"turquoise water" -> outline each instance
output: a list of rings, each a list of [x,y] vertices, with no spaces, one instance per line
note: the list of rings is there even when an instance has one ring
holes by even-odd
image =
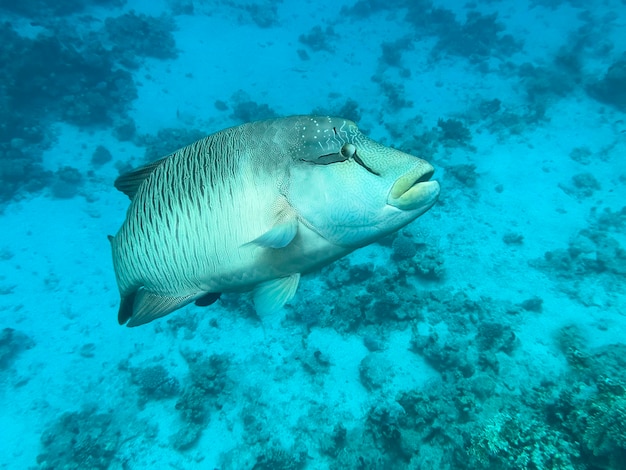
[[[626,4],[619,0],[586,2],[552,0],[467,2],[418,0],[315,2],[278,1],[0,0],[0,238],[0,466],[9,469],[143,469],[166,468],[247,469],[626,469],[626,93]],[[249,294],[226,294],[208,308],[191,305],[137,329],[117,325],[119,298],[107,235],[118,232],[129,202],[112,184],[120,174],[170,153],[213,132],[247,122],[297,114],[329,114],[351,119],[371,138],[429,161],[442,188],[438,204],[407,227],[303,278],[294,298],[272,319],[257,316]]]

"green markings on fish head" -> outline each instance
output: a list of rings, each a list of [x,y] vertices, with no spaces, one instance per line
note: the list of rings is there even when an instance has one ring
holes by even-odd
[[[378,143],[361,133],[354,122],[344,119],[328,117],[307,116],[301,117],[295,122],[293,134],[289,140],[292,144],[289,152],[293,157],[286,197],[303,222],[332,244],[351,248],[363,246],[399,229],[423,214],[433,206],[439,196],[439,183],[429,180],[435,171],[429,163],[416,157]]]

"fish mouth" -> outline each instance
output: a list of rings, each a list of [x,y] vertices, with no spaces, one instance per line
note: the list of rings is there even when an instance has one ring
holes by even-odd
[[[397,179],[391,188],[388,198],[387,204],[395,207],[401,210],[408,211],[421,210],[422,213],[431,208],[437,200],[439,195],[440,189],[439,182],[430,180],[434,173],[434,168],[429,164],[425,164],[417,167]]]

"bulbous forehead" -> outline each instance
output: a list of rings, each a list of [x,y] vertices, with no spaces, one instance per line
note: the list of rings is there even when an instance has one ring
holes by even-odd
[[[307,116],[299,121],[296,127],[297,137],[297,148],[295,149],[297,153],[303,152],[300,158],[306,159],[307,155],[321,155],[338,151],[346,143],[354,143],[360,133],[356,124],[349,120],[341,118],[325,116]]]

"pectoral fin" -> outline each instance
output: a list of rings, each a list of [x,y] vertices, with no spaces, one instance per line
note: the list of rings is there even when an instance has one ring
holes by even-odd
[[[293,298],[298,287],[300,276],[299,272],[289,276],[265,282],[256,286],[253,293],[254,304],[257,312],[261,317],[271,316],[277,312],[286,303]]]
[[[265,248],[269,248],[278,249],[283,248],[290,244],[296,236],[298,231],[298,215],[288,201],[284,196],[279,196],[276,200],[273,205],[274,214],[272,218],[272,226],[269,230],[245,245],[256,245]]]
[[[248,243],[253,244],[263,247],[277,249],[286,247],[296,236],[298,228],[298,219],[294,217],[275,225],[270,230]]]

